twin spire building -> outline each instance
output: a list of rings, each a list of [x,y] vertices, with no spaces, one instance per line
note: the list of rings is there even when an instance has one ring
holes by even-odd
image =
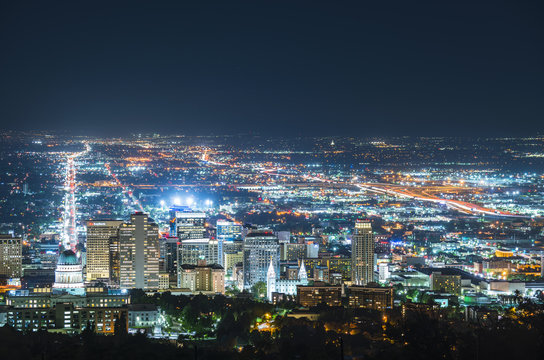
[[[297,286],[304,285],[308,285],[308,278],[306,269],[304,264],[304,260],[301,260],[297,279],[278,279],[273,261],[271,257],[267,273],[267,297],[270,302],[273,298],[273,293],[280,293],[288,295],[297,295]]]

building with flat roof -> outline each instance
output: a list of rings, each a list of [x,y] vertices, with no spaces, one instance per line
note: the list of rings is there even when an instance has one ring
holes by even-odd
[[[297,300],[302,306],[307,307],[317,306],[319,304],[324,303],[330,306],[342,306],[342,286],[338,285],[328,285],[316,282],[314,285],[305,285],[307,286],[299,285],[297,288]]]
[[[113,334],[116,321],[127,321],[125,328],[128,329],[128,311],[126,306],[120,307],[79,307],[72,303],[58,303],[53,306],[46,308],[18,308],[8,307],[7,311],[7,324],[19,331],[24,331],[53,330],[66,333],[79,333],[85,329],[90,324],[96,333],[107,334]]]
[[[158,225],[153,222],[145,213],[137,212],[131,216],[130,222],[121,224],[119,234],[120,272],[120,287],[126,289],[137,288],[146,290],[159,288],[159,232]]]
[[[267,273],[269,266],[271,260],[277,275],[279,271],[280,245],[278,239],[271,230],[251,230],[246,236],[244,240],[244,249],[243,274],[244,288],[249,289],[258,282],[267,282]]]
[[[20,278],[22,275],[22,239],[13,237],[10,235],[0,235],[0,277],[13,278]]]
[[[374,241],[371,223],[365,220],[358,220],[355,224],[355,231],[352,237],[352,276],[351,280],[354,285],[365,285],[370,282],[374,282]]]
[[[384,310],[393,308],[393,304],[394,296],[392,287],[366,286],[353,286],[348,288],[348,294],[349,292],[348,301],[349,307],[358,308],[364,308],[383,311]]]
[[[92,281],[102,279],[110,280],[112,260],[111,259],[111,242],[118,242],[119,228],[123,221],[119,220],[89,220],[86,227],[87,231],[86,250],[87,248],[86,271],[86,281]]]
[[[220,293],[224,294],[225,290],[225,272],[222,266],[215,264],[206,265],[206,261],[202,260],[196,265],[186,264],[181,265],[178,275],[178,288],[186,288],[193,292],[197,293],[201,292],[206,293]]]

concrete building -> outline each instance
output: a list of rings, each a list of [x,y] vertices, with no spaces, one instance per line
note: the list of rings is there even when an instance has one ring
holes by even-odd
[[[94,288],[86,288],[82,294],[60,293],[51,291],[51,288],[37,288],[32,291],[28,290],[15,290],[7,292],[6,300],[6,304],[14,308],[48,308],[53,307],[57,304],[66,303],[70,303],[77,307],[121,307],[130,303],[130,297],[127,290],[113,289],[108,289],[100,287]]]
[[[112,260],[110,255],[111,243],[118,244],[119,228],[122,223],[122,220],[89,220],[87,223],[87,241],[86,246],[87,250],[86,271],[86,281],[92,281],[102,279],[110,280],[112,268]]]
[[[355,227],[355,232],[352,238],[352,276],[351,280],[354,285],[365,285],[370,282],[374,282],[374,242],[371,224],[370,221],[361,220],[357,220]]]
[[[330,306],[341,306],[342,286],[338,285],[328,285],[317,282],[312,285],[304,286],[300,285],[297,289],[297,300],[302,306],[307,307],[317,306],[319,304],[324,303]]]
[[[150,220],[147,214],[138,212],[132,215],[129,223],[123,223],[120,228],[119,236],[120,242],[119,248],[120,258],[120,287],[124,289],[136,288],[145,289],[159,289],[159,233],[158,226]]]
[[[456,295],[461,295],[461,275],[450,275],[442,274],[438,272],[433,272],[430,276],[430,280],[431,290],[443,292]]]
[[[189,239],[200,239],[206,237],[206,214],[201,212],[195,212],[186,207],[175,207],[170,210],[171,218],[170,220],[171,224],[171,236],[177,236],[180,240]]]
[[[222,220],[217,220],[216,225],[216,234],[218,240],[227,241],[241,240],[242,232],[242,225],[236,222],[220,219]]]
[[[90,324],[96,333],[107,334],[113,334],[116,321],[122,321],[119,319],[126,319],[128,329],[128,312],[126,307],[78,307],[71,303],[60,303],[48,308],[8,308],[7,313],[7,324],[20,331],[54,330],[65,333],[79,333],[83,330]]]
[[[0,235],[0,277],[13,278],[20,278],[22,275],[22,238],[15,238],[10,235]]]
[[[219,264],[213,264],[207,265],[205,261],[201,260],[197,265],[187,264],[182,264],[178,276],[178,287],[188,289],[192,292],[199,293],[199,292],[206,293],[220,293],[224,294],[225,290],[225,271]]]
[[[128,306],[128,322],[129,328],[151,328],[157,325],[159,318],[159,312],[157,306],[153,304],[134,304]]]
[[[249,289],[258,282],[267,282],[267,272],[271,259],[276,273],[279,273],[279,268],[280,246],[277,237],[269,230],[253,230],[248,233],[244,240],[244,260],[243,264],[244,282],[244,288]]]
[[[393,287],[365,286],[366,287],[358,286],[353,286],[348,288],[349,294],[348,298],[349,300],[349,307],[360,308],[364,308],[383,311],[384,310],[393,308],[393,302],[394,298],[393,293]]]
[[[196,265],[200,260],[204,260],[208,263],[213,264],[220,264],[219,258],[223,255],[219,247],[219,243],[216,239],[202,238],[197,239],[185,239],[179,241],[178,250],[178,259],[177,257],[178,271],[181,265],[188,264]]]

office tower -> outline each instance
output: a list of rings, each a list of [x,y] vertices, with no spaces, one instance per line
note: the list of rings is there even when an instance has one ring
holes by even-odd
[[[241,239],[242,231],[242,225],[238,223],[226,220],[217,220],[216,227],[217,231],[216,235],[219,240],[228,241],[232,241],[237,239]]]
[[[374,242],[371,224],[370,221],[361,220],[357,220],[355,224],[355,232],[352,238],[352,283],[355,285],[365,285],[370,282],[374,282]]]
[[[87,241],[86,246],[87,250],[86,269],[86,280],[91,281],[99,279],[110,279],[112,273],[111,268],[112,264],[110,243],[118,243],[117,239],[120,225],[122,224],[122,220],[89,220],[87,223]]]
[[[177,261],[179,270],[180,265],[186,264],[197,265],[200,260],[204,260],[209,264],[218,264],[220,252],[218,241],[214,239],[202,238],[200,239],[190,239],[180,240],[178,244],[178,257]]]
[[[175,274],[177,270],[177,255],[179,239],[175,237],[160,238],[160,258],[161,266],[160,270],[167,273],[171,274]]]
[[[110,283],[113,285],[119,286],[120,280],[120,240],[119,236],[109,238],[110,260]]]
[[[10,235],[0,235],[0,276],[10,278],[20,278],[22,275],[22,238],[15,238]]]
[[[119,235],[120,275],[120,288],[126,288],[153,289],[159,289],[159,232],[157,224],[153,223],[146,213],[137,212],[131,216],[130,222],[121,224]]]
[[[281,244],[288,243],[290,242],[290,238],[291,234],[290,231],[278,231],[274,233],[278,238],[278,239]]]
[[[282,243],[280,246],[281,260],[295,261],[306,258],[306,244],[297,244]]]
[[[205,213],[199,212],[193,212],[189,207],[175,207],[170,210],[170,222],[171,236],[177,236],[180,240],[187,239],[200,239],[206,237],[206,217]]]
[[[280,247],[278,239],[271,230],[253,230],[247,234],[244,240],[244,260],[243,264],[244,284],[244,288],[249,289],[258,282],[267,282],[267,272],[271,260],[275,269],[275,273],[279,273],[279,265]]]

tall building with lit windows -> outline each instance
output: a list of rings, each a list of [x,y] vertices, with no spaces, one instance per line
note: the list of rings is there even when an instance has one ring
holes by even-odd
[[[170,210],[170,235],[178,237],[180,240],[187,239],[198,239],[206,237],[206,214],[201,212],[195,212],[187,207],[179,206],[181,207],[175,207]]]
[[[374,241],[371,223],[366,220],[357,220],[355,224],[355,231],[352,237],[352,244],[351,248],[352,252],[352,283],[355,285],[365,285],[374,281]]]
[[[253,230],[247,234],[244,240],[243,251],[243,268],[244,288],[249,289],[258,282],[267,282],[267,276],[270,262],[272,263],[276,274],[279,273],[280,245],[277,237],[269,230]]]
[[[87,223],[87,238],[86,247],[87,251],[86,266],[86,280],[91,281],[101,279],[111,279],[112,272],[112,255],[115,256],[115,252],[112,254],[111,244],[118,244],[119,228],[124,221],[118,220],[89,220]]]
[[[159,232],[158,225],[152,222],[148,215],[140,212],[131,215],[130,222],[121,224],[119,232],[120,288],[159,289]]]
[[[0,276],[11,278],[20,278],[22,274],[22,238],[15,238],[10,235],[0,235]]]

